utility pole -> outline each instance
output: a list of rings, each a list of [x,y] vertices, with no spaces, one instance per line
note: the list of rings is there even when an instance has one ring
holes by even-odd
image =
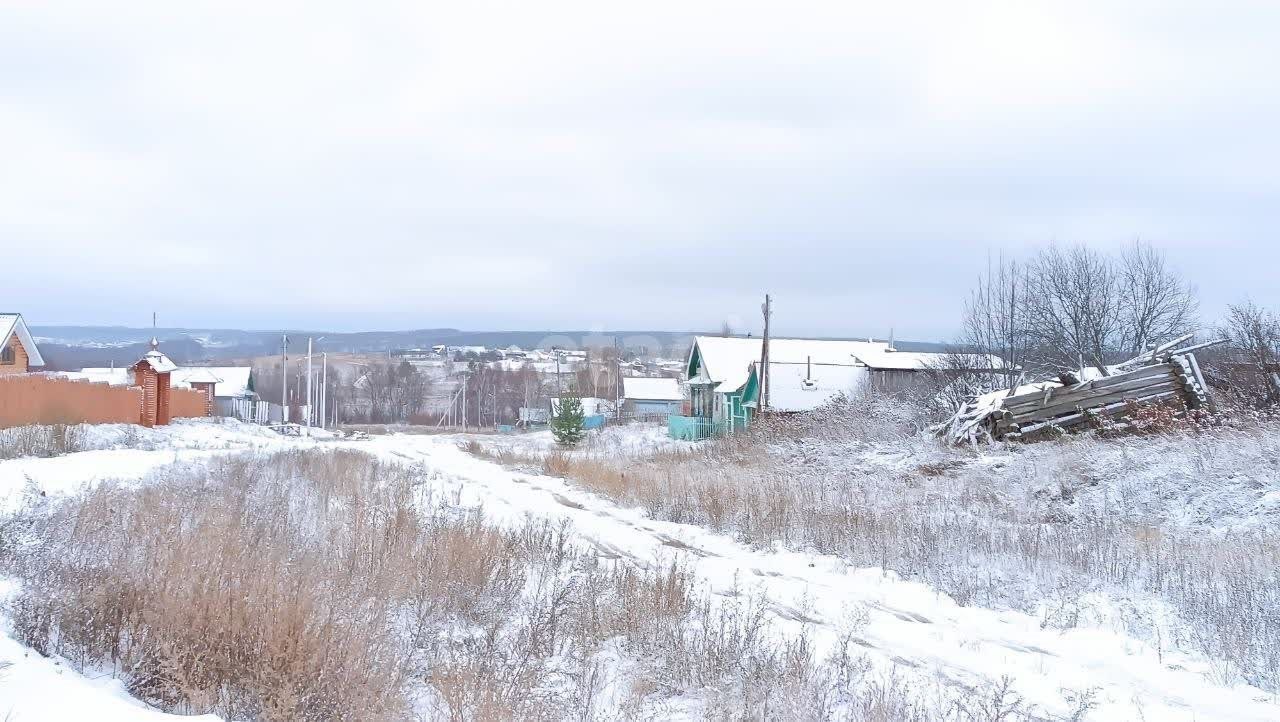
[[[312,387],[313,367],[312,363],[313,339],[308,336],[306,375],[306,399],[305,426],[309,429],[312,425],[313,408]]]
[[[282,334],[282,423],[289,424],[288,394],[287,393],[288,379],[287,362],[288,364],[287,349],[288,339],[287,334]]]
[[[763,411],[767,409],[769,401],[769,349],[770,335],[771,301],[770,295],[766,294],[762,310],[764,323],[763,328],[762,350],[759,376],[760,390],[760,410]]]
[[[462,382],[462,430],[465,434],[467,426],[467,384],[468,378],[466,373],[464,372]]]
[[[320,403],[320,424],[321,428],[327,428],[327,352],[322,352],[322,369],[321,380]]]

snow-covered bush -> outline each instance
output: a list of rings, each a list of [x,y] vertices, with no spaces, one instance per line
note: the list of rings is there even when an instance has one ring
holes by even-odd
[[[84,425],[53,424],[26,426],[0,429],[0,459],[11,459],[23,457],[52,457],[84,450],[87,446],[87,436]]]

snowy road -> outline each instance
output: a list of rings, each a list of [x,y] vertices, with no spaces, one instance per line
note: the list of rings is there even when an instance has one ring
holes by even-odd
[[[836,557],[752,550],[727,537],[699,527],[651,520],[641,510],[623,508],[561,479],[517,472],[461,451],[458,436],[383,436],[355,442],[322,442],[257,436],[242,438],[228,432],[227,438],[177,449],[94,451],[52,459],[0,461],[0,498],[14,499],[29,482],[50,493],[66,492],[99,477],[135,478],[174,459],[195,461],[213,454],[306,446],[359,448],[387,459],[428,468],[436,498],[455,500],[462,506],[482,506],[491,521],[515,524],[529,518],[569,520],[580,539],[603,556],[649,564],[679,556],[690,561],[697,574],[715,594],[761,594],[774,616],[772,629],[795,634],[807,628],[822,655],[856,619],[856,639],[870,659],[883,669],[893,668],[924,683],[979,685],[1009,676],[1017,693],[1043,713],[1066,714],[1072,709],[1065,696],[1095,690],[1097,706],[1088,720],[1277,720],[1280,714],[1274,697],[1252,687],[1227,687],[1214,683],[1210,661],[1166,652],[1162,659],[1147,644],[1102,628],[1042,629],[1038,617],[1021,613],[960,606],[931,588],[876,569],[851,568]],[[7,638],[0,641],[0,659],[15,664],[0,680],[0,715],[10,712],[23,721],[81,719],[70,705],[93,704],[95,720],[156,719],[166,716],[141,708],[114,684],[91,681],[39,657]],[[177,435],[208,433],[195,424]]]

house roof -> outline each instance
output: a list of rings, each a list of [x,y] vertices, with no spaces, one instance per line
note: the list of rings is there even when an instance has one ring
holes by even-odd
[[[897,351],[886,342],[778,338],[770,340],[769,356],[771,373],[775,373],[774,364],[789,364],[842,367],[859,366],[877,370],[923,370],[935,367],[948,356],[941,353]],[[695,338],[694,350],[701,355],[704,381],[714,383],[717,391],[730,392],[741,389],[748,379],[751,365],[760,362],[762,341],[758,338],[748,338],[699,336]],[[1000,359],[992,357],[991,363],[997,368],[1001,365]],[[771,386],[771,407],[773,403],[773,386]]]
[[[203,377],[211,376],[216,382],[214,393],[215,397],[245,397],[253,394],[251,382],[252,367],[246,366],[235,366],[233,367],[185,367],[174,371],[171,377],[171,385],[177,387],[187,387],[192,383],[201,383]]]
[[[634,400],[682,401],[683,397],[678,380],[671,378],[658,378],[624,377],[623,382],[624,398]]]
[[[787,412],[811,411],[842,394],[851,394],[864,383],[870,370],[860,365],[811,364],[786,362],[770,362],[769,367],[769,406],[772,410]]]
[[[252,394],[250,379],[252,368],[247,367],[180,367],[171,372],[170,385],[175,388],[189,388],[191,383],[215,381],[214,397],[244,397]],[[67,372],[62,375],[68,378],[126,386],[134,383],[130,367],[88,367],[76,372]]]
[[[899,351],[886,345],[882,348],[866,350],[857,354],[857,359],[870,368],[880,370],[922,370],[940,367],[949,358],[956,356],[971,359],[976,367],[1002,368],[1004,364],[999,357],[994,355],[984,359],[981,354],[948,354],[944,353]]]
[[[12,337],[16,334],[28,357],[28,366],[39,367],[46,365],[37,346],[20,314],[14,313],[0,314],[0,347],[6,346]]]
[[[614,401],[596,397],[581,397],[580,399],[584,415],[589,416],[599,415],[614,409]],[[560,402],[560,398],[550,398],[550,412],[553,417],[559,415]]]
[[[171,373],[179,368],[174,362],[165,355],[157,350],[153,349],[152,351],[147,352],[139,362],[149,364],[156,373]]]
[[[74,372],[65,372],[61,375],[70,379],[76,379],[119,386],[126,386],[131,384],[131,369],[127,367],[90,367]]]
[[[221,381],[219,377],[215,375],[207,367],[196,367],[198,368],[180,369],[172,374],[176,378],[179,374],[183,374],[180,382],[189,385],[200,383],[211,384],[215,384]],[[175,386],[180,380],[171,377],[171,381]]]
[[[758,338],[745,338],[700,336],[695,338],[694,352],[700,354],[705,380],[716,384],[716,391],[729,392],[742,388],[748,380],[751,365],[760,363],[762,341]],[[770,363],[816,364],[838,366],[858,366],[857,355],[870,353],[888,345],[881,342],[823,340],[778,338],[770,340]]]

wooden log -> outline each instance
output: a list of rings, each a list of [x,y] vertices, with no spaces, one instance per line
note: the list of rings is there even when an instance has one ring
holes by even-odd
[[[1119,415],[1128,411],[1130,401],[1140,406],[1147,405],[1178,397],[1178,390],[1170,390],[1141,398],[1122,401],[1095,408],[1091,408],[1071,415],[1048,420],[1023,427],[1021,431],[1023,438],[1055,428],[1066,430],[1100,417]]]
[[[1018,423],[1023,424],[1033,423],[1086,410],[1105,406],[1114,403],[1135,400],[1156,394],[1161,394],[1167,392],[1182,393],[1182,385],[1173,380],[1149,385],[1139,388],[1122,390],[1096,396],[1083,401],[1069,401],[1015,415]]]
[[[1067,386],[1047,389],[1004,399],[1002,404],[1004,408],[1013,409],[1035,404],[1044,405],[1050,400],[1054,400],[1076,394],[1088,394],[1095,391],[1125,385],[1142,379],[1157,378],[1171,375],[1175,372],[1169,364],[1146,367],[1122,374],[1093,380],[1072,386]]]
[[[1047,400],[1042,397],[1037,399],[1004,404],[1005,409],[1015,414],[1056,406],[1066,403],[1083,402],[1102,395],[1139,389],[1149,386],[1174,380],[1175,376],[1171,368],[1166,368],[1163,373],[1128,378],[1097,386],[1089,385],[1061,390],[1056,394],[1050,395]]]

